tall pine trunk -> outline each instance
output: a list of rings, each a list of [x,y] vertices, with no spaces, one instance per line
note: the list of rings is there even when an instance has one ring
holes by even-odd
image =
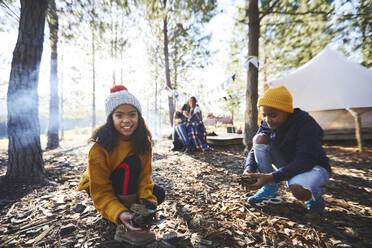
[[[57,50],[58,36],[58,16],[56,12],[56,7],[55,0],[50,0],[49,9],[49,14],[48,23],[50,31],[51,60],[50,61],[50,96],[49,115],[48,136],[47,149],[53,149],[59,147],[59,107],[58,84],[58,54]]]
[[[9,143],[8,150],[8,166],[6,176],[6,180],[15,182],[32,183],[42,182],[44,178],[44,170],[41,145],[40,142],[40,130],[38,106],[38,86],[41,56],[43,49],[45,18],[48,5],[48,0],[21,0],[21,13],[17,43],[15,48],[13,54],[7,97],[8,123],[7,122]]]
[[[91,19],[91,24],[92,44],[92,130],[94,130],[96,125],[96,104],[95,91],[96,85],[95,78],[96,74],[95,67],[95,15],[94,11],[95,5],[95,0],[93,0],[93,3],[91,15],[92,21]]]
[[[168,88],[170,91],[173,89],[171,85],[170,75],[169,60],[168,41],[168,32],[167,21],[167,17],[166,14],[163,20],[163,25],[164,43],[165,71],[166,80],[166,84]],[[169,115],[170,125],[173,126],[173,115],[175,110],[174,105],[173,95],[169,94],[168,95]],[[166,7],[166,0],[164,0],[164,3]]]
[[[246,89],[246,99],[245,122],[245,133],[244,138],[245,144],[248,149],[252,146],[252,140],[257,130],[257,113],[258,85],[258,68],[253,65],[253,64],[248,62],[247,86]],[[251,58],[253,56],[258,58],[259,38],[259,27],[259,16],[258,5],[257,0],[250,0],[248,8],[249,29],[248,38],[248,58]]]
[[[65,140],[64,139],[64,107],[63,84],[63,53],[62,51],[61,58],[61,74],[60,83],[61,87],[60,91],[61,95],[60,100],[60,123],[61,137],[61,141]],[[63,48],[62,46],[62,50],[63,52]]]

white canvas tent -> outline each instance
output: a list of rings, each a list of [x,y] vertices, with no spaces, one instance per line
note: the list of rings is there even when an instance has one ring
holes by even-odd
[[[282,78],[270,82],[269,86],[285,85],[293,95],[294,107],[298,107],[309,112],[315,118],[325,131],[326,135],[325,139],[347,139],[354,138],[355,123],[352,114],[347,110],[359,112],[364,139],[372,139],[372,70],[350,61],[341,54],[330,49],[326,48],[311,60],[292,73]]]

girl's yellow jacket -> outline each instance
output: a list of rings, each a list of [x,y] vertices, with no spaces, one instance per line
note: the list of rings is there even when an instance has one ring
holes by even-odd
[[[88,157],[88,168],[86,172],[84,172],[77,190],[89,190],[94,206],[103,217],[116,224],[121,224],[119,217],[120,213],[124,211],[129,211],[125,206],[120,203],[114,192],[110,178],[111,173],[118,167],[126,157],[134,155],[131,142],[120,140],[118,144],[110,154],[101,146],[96,143],[90,149]],[[151,152],[147,155],[140,155],[139,157],[141,161],[141,171],[139,177],[139,182],[137,194],[139,198],[145,198],[157,202],[156,197],[152,194],[154,185],[151,175],[152,175],[152,154]]]

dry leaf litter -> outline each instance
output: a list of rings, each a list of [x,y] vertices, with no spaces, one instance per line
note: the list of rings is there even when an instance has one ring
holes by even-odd
[[[160,223],[151,229],[157,234],[157,240],[146,247],[295,247],[372,247],[372,147],[367,147],[365,153],[357,153],[354,148],[331,146],[326,147],[333,169],[333,175],[325,189],[326,211],[320,218],[308,217],[303,203],[294,199],[287,190],[285,183],[281,183],[280,194],[284,201],[279,205],[256,209],[247,205],[247,198],[252,192],[244,192],[238,182],[242,172],[246,155],[240,146],[213,147],[211,152],[187,154],[170,151],[171,141],[165,140],[155,144],[153,160],[153,180],[166,190],[166,200],[158,209],[157,217]],[[91,200],[86,193],[75,191],[81,175],[86,168],[86,158],[90,145],[65,143],[60,148],[44,152],[45,167],[50,183],[43,185],[9,185],[0,182],[0,247],[132,247],[113,241],[115,226],[101,217],[94,208]],[[6,174],[7,152],[4,148],[0,153],[0,177]]]

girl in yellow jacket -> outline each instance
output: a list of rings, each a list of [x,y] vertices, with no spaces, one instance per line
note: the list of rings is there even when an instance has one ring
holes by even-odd
[[[87,170],[83,175],[78,190],[86,190],[90,195],[94,205],[98,212],[105,218],[118,225],[115,236],[115,240],[121,241],[125,241],[134,245],[142,245],[152,241],[155,237],[154,233],[133,226],[129,223],[133,216],[129,209],[131,204],[139,202],[139,198],[144,198],[153,202],[157,205],[161,203],[164,199],[165,194],[163,189],[152,182],[152,146],[151,135],[145,123],[143,118],[140,104],[136,97],[130,93],[123,85],[118,85],[111,88],[110,95],[106,98],[105,106],[107,119],[106,123],[95,131],[91,139],[94,143],[89,152],[88,159],[88,166]]]

